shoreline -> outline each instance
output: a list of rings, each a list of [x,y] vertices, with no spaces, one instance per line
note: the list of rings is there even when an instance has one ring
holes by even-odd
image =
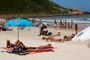
[[[69,14],[47,14],[43,15],[37,14],[39,15],[35,14],[37,15],[32,14],[34,15],[26,14],[15,14],[17,15],[10,14],[4,15],[6,14],[2,14],[1,16],[0,14],[0,17],[11,17],[15,16],[15,17],[19,16],[23,16],[32,17],[47,17],[60,16],[90,16],[90,14],[77,14],[73,15]]]

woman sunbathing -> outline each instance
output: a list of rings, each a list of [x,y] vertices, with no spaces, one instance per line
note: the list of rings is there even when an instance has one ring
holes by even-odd
[[[7,48],[12,48],[16,46],[18,46],[22,48],[25,48],[25,45],[20,41],[18,40],[14,43],[16,44],[12,44],[9,39],[8,41],[7,39]]]
[[[40,46],[35,49],[28,49],[24,51],[29,52],[47,52],[51,51],[54,52],[53,48],[55,48],[50,45],[52,44],[47,44],[49,45],[41,46]]]
[[[60,36],[61,34],[59,30],[57,33],[50,35],[53,36]]]
[[[54,42],[63,42],[63,40],[61,39],[56,39],[52,36],[48,37],[42,37],[43,40]]]
[[[68,41],[72,39],[75,35],[76,34],[71,34],[73,35],[65,35],[63,39],[64,41]]]
[[[7,42],[7,48],[13,48],[13,50],[19,49],[18,50],[18,52],[27,51],[25,52],[30,51],[30,52],[33,51],[38,51],[36,50],[46,51],[41,49],[49,49],[47,50],[51,51],[49,50],[54,51],[51,49],[48,48],[54,48],[50,45],[52,44],[44,45],[46,46],[33,47],[27,47],[20,41],[18,40],[14,43],[16,44],[12,44],[8,39]]]
[[[57,33],[53,34],[53,33],[48,31],[47,29],[43,29],[41,33],[41,35],[48,36],[60,36],[61,34],[59,30]]]

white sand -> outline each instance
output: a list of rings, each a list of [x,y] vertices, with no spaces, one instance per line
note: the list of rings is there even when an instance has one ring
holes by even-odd
[[[52,46],[56,47],[55,52],[46,52],[34,54],[32,54],[21,56],[13,54],[10,54],[5,52],[1,52],[2,49],[0,49],[0,60],[90,60],[90,48],[89,48],[85,45],[87,45],[87,42],[83,44],[78,42],[78,43],[71,42],[71,41],[63,43],[49,42],[45,42],[41,40],[42,36],[38,36],[39,32],[38,28],[34,27],[32,27],[30,32],[30,30],[28,30],[20,31],[20,40],[27,46],[33,46],[31,47],[35,46],[46,45],[50,43],[52,44]],[[0,47],[5,47],[6,43],[7,38],[8,39],[12,42],[14,43],[17,39],[17,32],[15,31],[10,31],[12,32],[9,31],[7,32],[0,32]],[[55,38],[61,38],[64,36],[63,35],[67,34],[65,35],[70,34],[75,31],[71,30],[60,30],[62,35],[63,36],[58,37]],[[53,29],[54,28],[49,28],[49,31],[54,32],[54,33],[58,31]]]

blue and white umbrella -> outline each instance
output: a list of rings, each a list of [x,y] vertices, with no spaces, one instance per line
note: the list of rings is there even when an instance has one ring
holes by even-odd
[[[17,18],[9,20],[3,24],[5,25],[3,26],[7,26],[5,27],[10,26],[17,26],[18,28],[18,41],[19,39],[19,27],[27,27],[32,26],[32,22],[30,22],[27,20],[25,20],[21,18]]]
[[[19,18],[15,18],[17,19],[12,19],[4,23],[4,26],[19,26],[23,27],[24,26],[29,27],[27,26],[32,26],[32,22],[30,22],[27,20],[26,20]]]

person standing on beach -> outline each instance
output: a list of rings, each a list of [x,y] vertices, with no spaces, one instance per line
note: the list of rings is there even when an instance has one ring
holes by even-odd
[[[75,24],[75,32],[77,35],[78,31],[78,26],[79,25]]]
[[[64,19],[64,29],[66,29],[67,23],[66,19],[65,21]]]
[[[70,29],[70,23],[68,21],[68,29]]]
[[[63,24],[61,19],[60,21],[60,29],[64,28],[63,27]]]
[[[73,26],[73,20],[71,20],[71,29]]]
[[[33,27],[35,25],[35,21],[33,17],[32,22]]]
[[[57,21],[55,19],[54,21],[54,29],[56,29],[57,25]]]

